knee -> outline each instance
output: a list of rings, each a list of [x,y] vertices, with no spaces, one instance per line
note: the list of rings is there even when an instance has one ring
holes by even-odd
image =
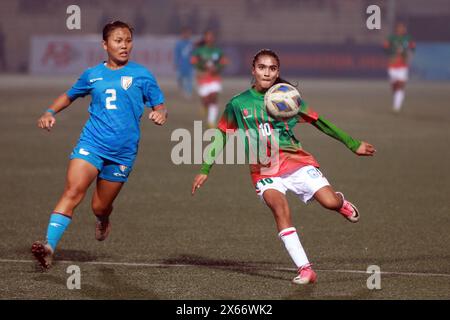
[[[108,204],[105,204],[98,200],[93,199],[92,203],[91,204],[92,211],[97,215],[107,214],[108,212],[112,210],[112,205]]]
[[[289,213],[289,209],[288,205],[286,201],[271,199],[270,200],[266,199],[266,203],[268,206],[272,211],[275,217],[281,218],[287,216]]]
[[[82,188],[78,186],[74,185],[71,185],[67,186],[64,192],[64,197],[69,200],[74,201],[78,201],[83,198],[86,191]]]

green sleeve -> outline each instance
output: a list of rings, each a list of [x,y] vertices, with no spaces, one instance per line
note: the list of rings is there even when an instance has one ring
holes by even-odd
[[[191,56],[193,59],[195,56],[197,62],[193,63],[193,66],[199,70],[202,70],[202,60],[200,56],[200,50],[201,49],[197,48],[192,51]]]
[[[217,64],[217,70],[218,72],[222,72],[225,66],[225,65],[221,63],[222,59],[224,58],[224,54],[223,54],[222,50],[219,49],[219,55],[220,57]]]
[[[348,148],[354,152],[358,149],[361,144],[361,141],[354,139],[348,134],[320,116],[319,115],[317,121],[311,123],[321,131],[330,136],[340,141],[345,144]]]
[[[226,144],[226,134],[222,131],[218,129],[217,128],[218,133],[214,139],[213,143],[208,146],[208,150],[206,154],[206,156],[201,167],[200,172],[202,174],[208,175],[210,171],[217,156],[221,153],[223,149]]]

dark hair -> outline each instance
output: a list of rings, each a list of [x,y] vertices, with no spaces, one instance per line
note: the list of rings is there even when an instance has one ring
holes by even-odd
[[[197,47],[201,47],[206,45],[206,39],[205,41],[206,35],[206,34],[210,32],[214,35],[215,35],[213,30],[208,29],[204,31],[200,40],[196,42],[195,46]]]
[[[254,68],[257,60],[259,58],[262,56],[269,56],[275,59],[278,65],[279,68],[280,66],[280,61],[279,57],[273,50],[269,49],[261,49],[254,55],[252,63],[252,67]],[[274,83],[274,84],[281,83],[286,83],[291,85],[295,87],[297,87],[297,85],[295,85],[288,81],[280,77],[277,77],[277,78]]]
[[[256,62],[259,57],[264,56],[270,56],[274,58],[277,62],[279,68],[280,66],[280,60],[278,56],[273,50],[269,49],[261,49],[255,54],[252,62],[252,66],[255,67]]]
[[[134,30],[130,25],[124,22],[117,20],[106,24],[103,29],[103,40],[106,41],[111,33],[116,29],[119,28],[125,28],[129,30],[132,36]]]

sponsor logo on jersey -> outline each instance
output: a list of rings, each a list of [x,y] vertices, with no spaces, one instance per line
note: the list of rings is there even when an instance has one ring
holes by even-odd
[[[121,85],[124,90],[126,90],[132,85],[132,81],[134,79],[130,76],[122,76],[121,79]]]
[[[79,151],[80,154],[83,155],[87,156],[91,153],[82,148],[80,148]]]
[[[88,80],[90,81],[88,82],[93,83],[97,81],[103,80],[103,78],[99,77],[101,78],[96,78]]]

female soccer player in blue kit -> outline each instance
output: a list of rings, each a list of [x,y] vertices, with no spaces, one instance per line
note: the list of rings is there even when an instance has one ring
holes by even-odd
[[[92,99],[89,108],[90,116],[71,155],[67,172],[65,188],[51,215],[47,231],[46,240],[33,243],[31,251],[41,267],[47,270],[51,265],[54,252],[58,242],[71,221],[74,210],[83,199],[89,186],[96,178],[96,186],[92,200],[92,210],[97,219],[95,231],[96,240],[103,241],[111,231],[109,217],[113,209],[112,205],[131,171],[137,154],[140,131],[139,123],[145,106],[150,106],[149,119],[158,125],[163,125],[168,117],[164,102],[164,97],[153,75],[144,67],[128,60],[133,46],[132,29],[127,23],[116,21],[106,25],[103,30],[103,47],[108,56],[107,61],[86,70],[70,90],[58,97],[55,101],[38,120],[38,127],[50,131],[56,122],[55,114],[66,108],[77,98],[91,95]]]

